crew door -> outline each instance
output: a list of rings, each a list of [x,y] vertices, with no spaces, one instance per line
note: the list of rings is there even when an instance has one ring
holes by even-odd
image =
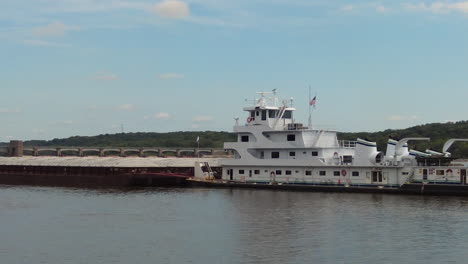
[[[467,170],[465,169],[461,169],[460,172],[460,180],[461,184],[467,184],[466,178]]]
[[[423,180],[428,180],[428,169],[423,169]]]
[[[383,181],[382,171],[372,171],[372,183],[382,183]]]
[[[232,182],[233,178],[233,169],[229,169],[228,172],[229,177],[230,175],[230,179]]]

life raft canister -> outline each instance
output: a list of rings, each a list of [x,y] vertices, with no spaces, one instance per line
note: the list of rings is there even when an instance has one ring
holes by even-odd
[[[346,176],[347,175],[347,171],[343,169],[341,172],[342,176]]]

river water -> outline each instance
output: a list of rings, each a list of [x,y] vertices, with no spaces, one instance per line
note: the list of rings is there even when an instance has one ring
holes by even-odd
[[[264,190],[197,189],[183,188],[157,188],[133,190],[89,190],[64,188],[0,186],[0,263],[14,264],[21,263],[250,263],[468,263],[468,197],[407,196],[401,195],[291,192]]]

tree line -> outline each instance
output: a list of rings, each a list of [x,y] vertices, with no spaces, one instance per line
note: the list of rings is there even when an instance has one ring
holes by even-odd
[[[197,147],[197,138],[199,138],[200,147],[213,148],[223,148],[223,143],[236,141],[236,135],[228,132],[210,131],[202,131],[198,132],[188,131],[178,131],[180,132],[157,133],[149,132],[106,134],[94,136],[75,136],[61,139],[24,141],[26,146],[67,146],[126,147]],[[468,121],[459,121],[461,122],[439,123],[435,123],[416,126],[404,129],[389,129],[377,132],[342,132],[338,133],[338,138],[344,140],[354,140],[361,138],[377,142],[380,151],[385,151],[387,142],[390,137],[396,140],[407,137],[431,137],[431,142],[410,142],[410,148],[422,151],[429,149],[441,152],[444,142],[451,138],[468,138]],[[468,143],[455,143],[449,150],[455,157],[468,157]]]

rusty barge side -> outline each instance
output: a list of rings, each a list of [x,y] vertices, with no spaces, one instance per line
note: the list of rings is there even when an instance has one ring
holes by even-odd
[[[111,187],[156,186],[182,186],[186,184],[186,178],[194,176],[194,160],[185,158],[124,158],[120,157],[110,158],[103,158],[97,157],[89,158],[72,157],[74,158],[62,157],[10,157],[8,158],[0,158],[0,184],[11,185],[30,185],[53,186],[88,187],[104,188]]]

